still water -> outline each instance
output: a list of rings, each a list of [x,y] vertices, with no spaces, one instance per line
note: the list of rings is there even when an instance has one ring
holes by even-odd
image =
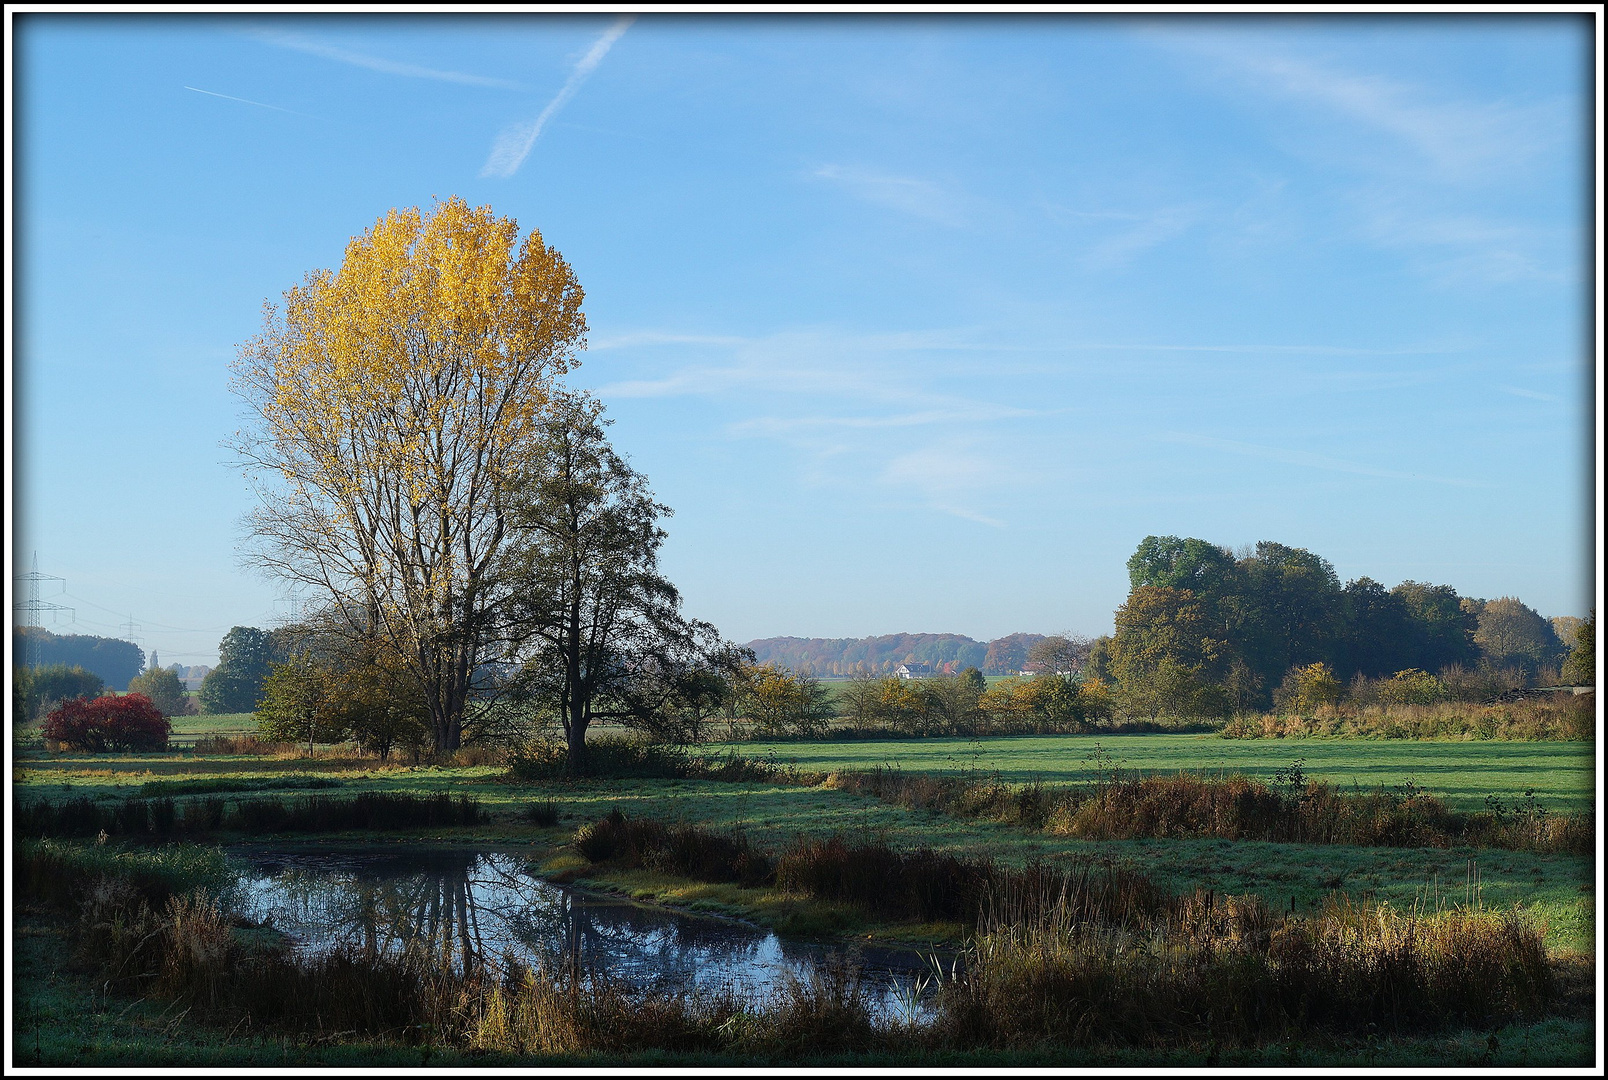
[[[423,946],[456,969],[515,957],[529,964],[579,962],[582,967],[636,983],[713,990],[728,987],[762,1002],[793,977],[806,980],[832,949],[824,945],[782,939],[770,931],[736,920],[685,914],[540,880],[519,855],[497,852],[411,850],[401,853],[322,851],[231,851],[243,866],[241,911],[254,919],[267,920],[302,950],[321,951],[345,945],[382,954]],[[930,995],[931,961],[913,948],[856,947],[852,953],[875,1013],[884,1019],[921,1018]]]

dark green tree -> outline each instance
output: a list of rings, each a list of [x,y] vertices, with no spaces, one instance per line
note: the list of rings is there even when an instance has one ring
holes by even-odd
[[[1279,685],[1289,667],[1331,661],[1342,631],[1342,589],[1331,563],[1309,551],[1270,541],[1260,541],[1251,556],[1239,562],[1244,584],[1237,599],[1243,610],[1228,633],[1235,650],[1269,687]]]
[[[1340,680],[1347,680],[1359,673],[1370,678],[1379,678],[1403,669],[1403,660],[1412,655],[1414,646],[1414,628],[1407,605],[1401,596],[1368,577],[1361,577],[1346,584],[1341,597],[1342,629],[1340,647],[1335,650],[1334,669]]]
[[[1452,587],[1407,580],[1390,590],[1403,601],[1410,620],[1410,645],[1398,669],[1414,668],[1434,673],[1453,665],[1473,666],[1478,661],[1479,653],[1473,637],[1477,624],[1477,614],[1465,608],[1463,600]]]
[[[273,664],[283,662],[288,658],[283,644],[274,633],[257,628],[236,626],[226,634],[219,644],[220,662],[204,678],[199,693],[202,712],[209,714],[254,712],[262,697],[264,683]]]
[[[1197,598],[1213,602],[1237,590],[1241,569],[1230,551],[1201,539],[1170,536],[1146,536],[1127,563],[1131,589],[1148,586],[1190,590]]]
[[[652,731],[661,722],[688,674],[733,651],[709,624],[683,617],[678,589],[658,571],[658,552],[667,534],[658,523],[671,509],[655,501],[646,483],[607,442],[598,404],[575,398],[554,402],[529,474],[510,498],[508,565],[498,569],[515,587],[508,634],[528,644],[521,689],[560,718],[572,771],[584,769],[586,733],[593,722],[604,719]]]
[[[1572,685],[1583,686],[1594,686],[1595,660],[1594,646],[1595,615],[1593,611],[1587,619],[1580,623],[1575,629],[1570,655],[1563,668],[1564,679]]]

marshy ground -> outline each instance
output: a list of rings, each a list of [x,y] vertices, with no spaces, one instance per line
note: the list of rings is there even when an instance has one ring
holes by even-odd
[[[503,763],[411,766],[321,752],[317,757],[173,753],[123,756],[52,754],[24,743],[15,759],[14,798],[56,803],[86,797],[108,806],[136,797],[151,799],[351,798],[366,793],[469,796],[485,814],[478,825],[264,837],[221,831],[208,842],[460,846],[518,851],[549,876],[655,903],[742,917],[788,934],[841,941],[958,942],[976,929],[955,920],[878,917],[858,905],[815,899],[767,884],[697,880],[650,867],[589,861],[572,846],[577,829],[618,810],[627,818],[739,831],[756,849],[777,853],[803,839],[839,834],[847,839],[1019,867],[1112,857],[1173,894],[1257,895],[1272,912],[1314,912],[1335,895],[1405,910],[1466,902],[1475,876],[1484,907],[1516,910],[1545,927],[1543,943],[1564,989],[1546,1018],[1481,1030],[1357,1038],[1339,1035],[1219,1052],[1223,1064],[1580,1064],[1590,1062],[1596,864],[1592,856],[1482,847],[1367,847],[1183,837],[1096,841],[904,806],[838,787],[782,779],[718,780],[663,778],[511,780]],[[1341,785],[1395,785],[1410,777],[1453,806],[1474,810],[1490,796],[1515,802],[1527,789],[1557,812],[1575,811],[1594,798],[1594,747],[1584,743],[1412,743],[1293,738],[1234,744],[1207,736],[1135,735],[912,740],[901,742],[740,745],[741,752],[817,771],[895,764],[904,771],[996,777],[1004,783],[1086,782],[1095,769],[1232,771],[1267,776],[1300,756],[1310,777]],[[419,1063],[421,1054],[468,1063],[461,1050],[272,1035],[194,1024],[174,1003],[94,993],[91,976],[67,958],[62,925],[42,910],[23,907],[14,937],[17,1063],[26,1063],[33,1048],[46,1063]],[[1196,1049],[1019,1048],[905,1052],[887,1060],[982,1064],[1201,1063]],[[644,1051],[606,1060],[718,1060]],[[537,824],[531,805],[550,805],[557,822]],[[868,1048],[854,1061],[869,1065],[880,1053]],[[583,1053],[540,1060],[602,1060]],[[513,1058],[489,1051],[476,1065]]]

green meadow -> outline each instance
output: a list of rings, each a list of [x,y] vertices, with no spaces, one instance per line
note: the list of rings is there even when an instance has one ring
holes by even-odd
[[[1077,735],[808,742],[743,742],[725,747],[750,756],[771,756],[805,770],[863,769],[886,765],[910,772],[956,775],[968,772],[998,773],[1006,782],[1074,783],[1092,780],[1097,768],[1157,773],[1200,771],[1209,774],[1239,773],[1266,780],[1299,758],[1310,778],[1345,787],[1393,787],[1410,778],[1457,809],[1482,809],[1487,795],[1509,800],[1531,790],[1549,810],[1579,810],[1589,807],[1595,799],[1596,750],[1593,743],[1544,741],[1422,741],[1319,738],[1234,740],[1211,734],[1139,734],[1135,735]]]

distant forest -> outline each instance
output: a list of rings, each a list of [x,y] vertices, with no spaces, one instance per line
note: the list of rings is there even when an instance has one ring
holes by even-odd
[[[1045,635],[1019,633],[983,643],[960,634],[895,634],[864,638],[830,639],[790,637],[767,638],[749,642],[758,663],[775,665],[819,676],[846,676],[858,673],[883,674],[906,662],[929,663],[936,673],[955,673],[974,666],[986,674],[1015,674],[1025,667],[1028,649]]]
[[[59,664],[80,667],[100,677],[109,689],[126,690],[130,680],[144,669],[146,661],[142,648],[132,642],[89,635],[57,635],[41,628],[24,626],[13,628],[14,660],[19,664],[25,662],[29,640],[33,639],[38,645],[37,665],[44,666]]]

